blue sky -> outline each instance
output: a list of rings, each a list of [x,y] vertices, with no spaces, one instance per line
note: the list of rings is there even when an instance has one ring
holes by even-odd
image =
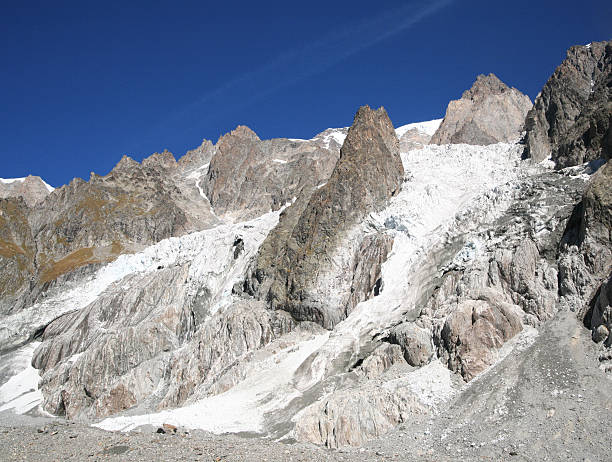
[[[8,178],[36,174],[58,187],[77,175],[88,180],[90,171],[105,175],[125,153],[139,160],[166,147],[178,157],[207,138],[215,142],[219,136],[240,124],[248,125],[263,138],[281,137],[308,138],[326,128],[349,125],[359,105],[385,106],[395,125],[443,117],[448,101],[459,97],[479,73],[492,72],[533,99],[571,45],[611,39],[612,7],[609,1],[524,1],[502,2],[474,0],[390,1],[350,1],[174,2],[152,1],[142,2],[3,2],[0,8],[0,57],[3,69],[0,73],[0,146],[2,158],[0,177]]]

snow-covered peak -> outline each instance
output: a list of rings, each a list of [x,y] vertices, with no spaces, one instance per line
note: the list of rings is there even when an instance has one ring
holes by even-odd
[[[435,120],[413,123],[401,126],[396,129],[396,133],[399,139],[407,132],[413,129],[415,129],[427,135],[432,136],[436,131],[440,125],[443,119],[435,119]]]
[[[0,178],[0,182],[3,183],[8,184],[16,182],[22,182],[26,179],[23,177],[21,178],[10,178],[8,179]]]
[[[10,178],[6,179],[4,178],[0,178],[0,183],[9,184],[17,182],[23,182],[27,179],[24,177],[20,177],[22,178]],[[47,183],[45,181],[38,177],[43,184],[49,192],[51,192],[56,188],[54,188]]]

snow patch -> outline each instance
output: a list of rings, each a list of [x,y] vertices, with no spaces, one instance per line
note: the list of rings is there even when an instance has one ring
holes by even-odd
[[[440,125],[443,119],[435,119],[435,120],[413,123],[401,126],[396,129],[397,138],[401,138],[406,132],[415,129],[427,135],[432,136],[436,132]]]
[[[286,164],[287,162],[286,160],[278,159],[272,159],[273,162],[282,164]]]
[[[11,178],[7,179],[3,178],[0,178],[0,183],[9,184],[16,182],[21,182],[25,181],[26,177],[21,177],[23,178]],[[41,178],[39,178],[45,187],[49,192],[52,192],[55,188],[51,186],[47,183]]]
[[[8,354],[2,358],[3,366],[9,367],[14,371],[14,375],[5,383],[0,388],[0,411],[12,410],[17,414],[23,414],[37,407],[43,400],[42,394],[38,388],[38,383],[40,379],[38,370],[31,366],[32,357],[35,350],[41,342],[32,342]]]

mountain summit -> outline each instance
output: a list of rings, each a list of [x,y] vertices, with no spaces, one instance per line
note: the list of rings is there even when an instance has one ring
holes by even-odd
[[[517,140],[523,128],[525,117],[532,105],[530,99],[515,88],[511,88],[498,79],[493,73],[488,75],[479,75],[470,89],[465,91],[460,99],[449,102],[445,117],[431,140],[431,144],[455,144],[462,143],[476,145],[487,145],[502,142],[509,142]]]

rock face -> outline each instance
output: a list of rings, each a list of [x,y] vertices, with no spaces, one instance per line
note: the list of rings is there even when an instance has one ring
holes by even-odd
[[[30,281],[29,293],[14,304],[10,292],[16,288],[10,285],[0,285],[0,312],[16,311],[33,302],[43,293],[52,289],[59,279],[91,269],[115,259],[121,254],[133,252],[166,238],[205,228],[219,221],[212,215],[207,199],[198,195],[194,184],[189,184],[182,167],[177,164],[172,154],[167,151],[150,156],[140,164],[125,156],[109,174],[103,177],[93,174],[88,182],[78,178],[56,190],[32,208],[24,207],[20,210],[22,231],[31,236],[35,243],[29,266],[21,265],[16,276]],[[20,246],[19,242],[11,241],[10,246]],[[19,205],[13,202],[13,209]]]
[[[550,156],[558,168],[576,165],[601,157],[609,158],[612,144],[611,124],[612,112],[611,98],[612,66],[612,42],[593,42],[586,46],[574,46],[568,50],[566,58],[549,79],[536,99],[534,106],[526,118],[526,131],[524,156],[538,162]]]
[[[4,314],[12,308],[24,303],[30,288],[30,275],[35,274],[36,266],[36,244],[28,220],[28,213],[29,209],[22,197],[0,199],[0,309],[0,314]]]
[[[0,198],[15,197],[22,196],[27,205],[31,207],[42,201],[53,189],[39,177],[30,175],[24,178],[8,180],[0,179]]]
[[[253,218],[271,210],[277,210],[290,201],[305,187],[312,188],[326,181],[329,176],[338,157],[338,146],[334,144],[331,148],[316,138],[312,140],[289,140],[285,139],[261,140],[249,127],[239,126],[230,133],[220,138],[216,146],[216,152],[210,164],[207,175],[202,182],[203,191],[210,200],[216,214],[232,220]]]
[[[594,338],[598,336],[603,337],[604,332],[599,328],[603,325],[609,331],[612,326],[610,322],[610,284],[609,279],[612,273],[612,162],[608,161],[593,177],[580,202],[575,208],[572,218],[568,224],[563,240],[564,247],[560,263],[560,292],[564,299],[584,322],[586,326],[592,329]],[[610,343],[607,335],[599,341]]]
[[[32,362],[41,372],[41,388],[45,396],[44,406],[47,411],[74,419],[99,418],[139,405],[161,409],[182,404],[196,393],[221,393],[241,378],[239,374],[232,380],[233,367],[245,363],[245,357],[293,329],[296,324],[286,312],[267,310],[264,303],[253,300],[238,300],[226,307],[220,303],[247,266],[275,220],[259,220],[235,226],[223,226],[187,236],[175,243],[165,242],[159,244],[162,254],[175,247],[179,250],[171,264],[154,266],[151,270],[134,272],[109,287],[93,302],[81,309],[61,315],[46,326],[41,337],[42,343],[35,352]],[[242,244],[238,253],[236,236],[240,236]],[[135,260],[144,259],[144,255],[134,255]]]
[[[331,328],[348,314],[354,305],[372,291],[382,263],[390,249],[391,241],[386,235],[380,234],[364,237],[355,234],[354,229],[367,214],[383,207],[392,196],[399,192],[404,173],[399,153],[398,141],[391,123],[384,109],[373,110],[366,106],[359,109],[341,150],[340,157],[327,183],[313,191],[309,199],[301,198],[282,216],[279,224],[263,245],[257,264],[247,285],[248,291],[267,301],[272,309],[282,309],[291,313],[296,319],[316,322],[327,328]],[[338,266],[347,270],[341,277],[337,277]]]
[[[471,88],[463,93],[461,99],[450,102],[443,121],[431,140],[431,144],[457,144],[462,143],[480,145],[485,145],[503,142],[511,142],[517,140],[523,128],[525,117],[532,105],[530,99],[515,88],[510,88],[502,82],[493,74],[486,75],[479,75]]]

